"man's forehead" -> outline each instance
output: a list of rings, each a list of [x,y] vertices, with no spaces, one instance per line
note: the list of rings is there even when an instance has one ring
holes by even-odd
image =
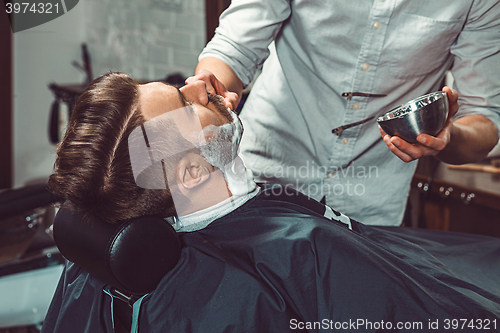
[[[146,120],[148,120],[163,114],[167,112],[181,108],[186,105],[184,98],[177,87],[161,82],[153,82],[139,86],[139,100],[141,112]]]

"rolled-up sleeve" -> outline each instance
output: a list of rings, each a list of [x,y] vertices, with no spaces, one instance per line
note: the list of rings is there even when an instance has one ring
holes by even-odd
[[[460,107],[457,118],[472,114],[481,114],[490,119],[495,125],[500,136],[500,1],[484,0],[474,2],[465,25],[451,51],[455,58],[452,70],[454,81],[454,87],[460,95],[459,101]]]
[[[289,17],[291,10],[289,0],[233,0],[229,8],[221,15],[219,27],[216,29],[214,38],[209,42],[199,57],[200,61],[204,57],[215,57],[227,63],[234,71],[245,86],[249,84],[253,78],[257,69],[261,67],[269,54],[268,47],[280,30],[283,21]]]

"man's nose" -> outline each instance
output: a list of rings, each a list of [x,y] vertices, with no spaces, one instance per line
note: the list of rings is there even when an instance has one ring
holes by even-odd
[[[184,97],[189,101],[194,103],[198,103],[204,106],[208,105],[208,96],[205,82],[201,81],[196,82],[188,85],[183,86],[180,90]]]

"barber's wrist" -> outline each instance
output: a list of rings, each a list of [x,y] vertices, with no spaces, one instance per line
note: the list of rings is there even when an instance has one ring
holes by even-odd
[[[471,115],[459,119],[453,122],[450,131],[450,140],[448,144],[436,157],[445,163],[454,164],[460,164],[477,162],[487,157],[488,153],[495,145],[498,141],[498,137],[495,125],[490,120],[483,116],[479,115]]]
[[[461,131],[460,126],[457,127],[454,121],[452,121],[449,130],[449,141],[445,147],[435,157],[446,163],[455,164],[452,160],[458,156],[456,156],[460,148],[456,146],[459,145],[461,135]]]

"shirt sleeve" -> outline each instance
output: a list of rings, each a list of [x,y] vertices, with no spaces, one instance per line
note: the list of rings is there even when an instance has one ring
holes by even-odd
[[[261,68],[269,53],[268,47],[277,35],[283,22],[290,16],[291,10],[289,0],[233,0],[229,8],[221,14],[219,26],[215,32],[215,36],[207,45],[200,55],[199,60],[206,57],[215,57],[227,63],[234,71],[245,86],[251,82],[257,69]]]
[[[481,114],[490,119],[495,125],[500,136],[500,1],[484,0],[475,1],[471,9],[467,20],[456,42],[451,48],[451,52],[454,56],[454,63],[451,71],[454,78],[454,88],[458,91],[460,108],[456,118],[471,114]]]

